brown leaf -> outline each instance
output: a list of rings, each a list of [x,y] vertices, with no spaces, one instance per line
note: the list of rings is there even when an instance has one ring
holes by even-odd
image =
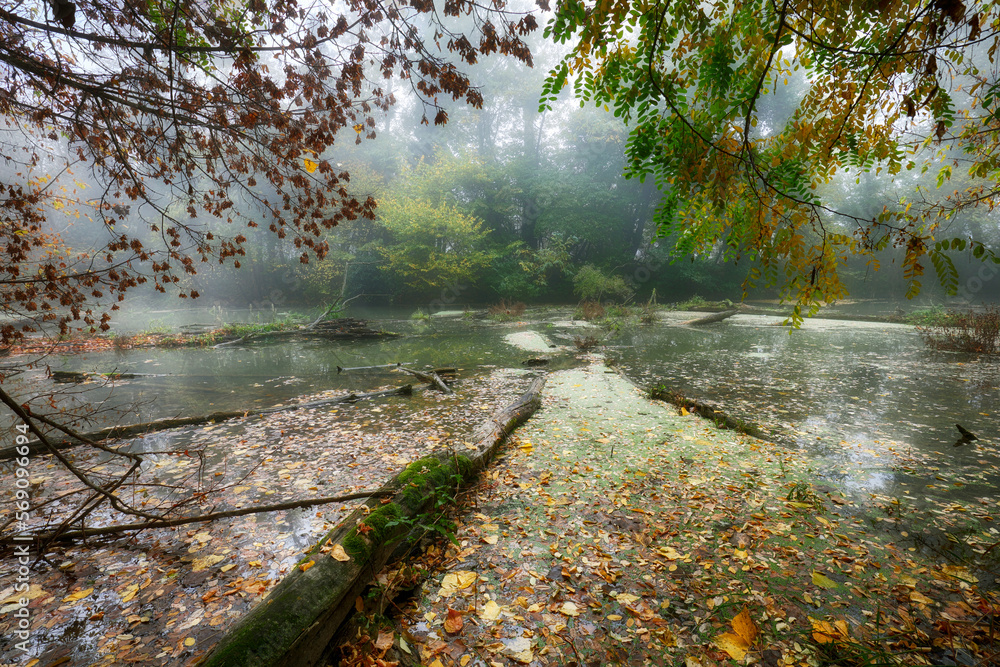
[[[461,613],[449,607],[447,612],[447,616],[443,624],[445,631],[451,634],[456,634],[462,630],[464,623],[464,618]]]

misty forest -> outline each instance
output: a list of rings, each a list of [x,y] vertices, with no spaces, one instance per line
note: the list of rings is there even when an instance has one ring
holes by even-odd
[[[660,665],[789,667],[1000,664],[1000,212],[1000,7],[970,0],[534,0],[133,0],[0,1],[0,664],[28,667],[145,665],[415,667]]]

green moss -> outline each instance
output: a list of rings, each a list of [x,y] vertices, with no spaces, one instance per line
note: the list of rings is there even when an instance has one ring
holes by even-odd
[[[371,550],[367,542],[358,534],[356,530],[352,530],[348,535],[344,537],[342,544],[346,553],[358,562],[365,562],[371,557]]]
[[[376,508],[364,518],[361,524],[369,528],[364,535],[355,528],[341,541],[346,553],[357,560],[364,561],[370,557],[374,546],[384,544],[387,539],[387,526],[394,520],[399,519],[402,515],[400,507],[395,503],[387,503]]]

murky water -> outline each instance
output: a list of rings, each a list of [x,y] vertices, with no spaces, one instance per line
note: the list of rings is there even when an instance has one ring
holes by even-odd
[[[818,473],[864,491],[887,494],[912,492],[919,478],[957,467],[969,467],[961,486],[941,484],[934,493],[995,493],[1000,438],[1000,360],[928,350],[915,330],[909,326],[847,321],[809,320],[798,332],[774,325],[779,318],[740,316],[702,328],[676,326],[690,315],[671,314],[664,325],[638,328],[623,335],[611,353],[630,377],[644,387],[660,382],[682,394],[720,404],[728,413],[761,426],[815,459]],[[927,466],[908,475],[890,472],[891,450],[914,452]],[[981,438],[974,446],[955,447],[958,422]]]
[[[760,425],[817,460],[817,471],[864,491],[883,493],[906,492],[913,481],[888,471],[892,450],[912,449],[922,456],[929,469],[912,471],[917,477],[955,466],[971,467],[962,482],[964,493],[980,493],[1000,479],[993,449],[1000,447],[1000,360],[929,351],[911,326],[813,319],[791,334],[771,317],[741,315],[700,329],[678,325],[691,314],[670,313],[661,324],[633,328],[608,340],[608,353],[632,380],[645,387],[659,382],[690,397],[716,402],[733,415]],[[320,391],[360,392],[405,383],[407,378],[391,368],[338,372],[338,368],[412,362],[417,366],[457,366],[466,377],[494,367],[517,367],[534,354],[517,349],[504,338],[513,331],[534,330],[563,346],[563,356],[569,359],[574,335],[606,336],[601,329],[583,330],[566,321],[569,310],[528,312],[523,322],[503,324],[458,318],[422,320],[399,319],[399,311],[364,313],[384,317],[370,321],[373,326],[403,334],[396,338],[351,342],[313,340],[225,348],[142,349],[48,358],[44,361],[52,370],[141,374],[113,384],[55,385],[40,368],[11,380],[40,394],[57,387],[71,394],[65,401],[89,401],[128,412],[125,417],[110,411],[105,420],[143,421],[162,417],[271,406]],[[955,447],[958,423],[980,436],[974,446]],[[211,320],[211,312],[184,315],[188,321]]]
[[[46,357],[38,367],[8,380],[17,396],[28,392],[38,395],[59,390],[64,405],[85,402],[110,408],[103,421],[137,422],[166,417],[206,414],[212,412],[273,406],[303,395],[325,391],[362,392],[411,382],[411,377],[390,368],[339,371],[337,369],[411,362],[414,368],[458,367],[460,376],[471,376],[495,367],[520,367],[524,360],[537,355],[517,349],[504,340],[505,334],[530,327],[523,323],[497,323],[457,319],[371,319],[371,327],[402,334],[398,337],[356,341],[301,340],[217,348],[137,349]],[[49,371],[85,372],[95,379],[85,384],[60,384],[47,377]],[[568,343],[563,327],[530,325],[544,334],[562,335],[562,340],[553,337],[553,343]],[[106,384],[100,375],[112,372],[136,376]],[[207,317],[189,317],[193,321],[204,321]]]

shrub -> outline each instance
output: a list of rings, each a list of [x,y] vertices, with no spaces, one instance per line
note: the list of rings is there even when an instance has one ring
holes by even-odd
[[[605,317],[605,308],[597,301],[591,300],[587,300],[580,304],[576,314],[582,319],[589,321],[598,320]]]
[[[583,351],[589,350],[600,345],[600,340],[594,336],[588,336],[584,338],[578,337],[574,337],[573,342],[577,349]]]
[[[990,305],[981,312],[970,311],[966,313],[948,311],[946,320],[941,324],[927,327],[918,326],[917,329],[926,344],[933,349],[940,350],[993,354],[1000,352],[1000,308]]]
[[[621,276],[611,276],[595,266],[588,264],[580,268],[573,280],[575,294],[585,301],[591,300],[598,301],[604,298],[614,301],[627,301],[632,298],[634,292]]]
[[[526,306],[523,302],[516,302],[504,300],[490,307],[487,315],[492,319],[500,321],[506,321],[518,318],[525,312]]]

